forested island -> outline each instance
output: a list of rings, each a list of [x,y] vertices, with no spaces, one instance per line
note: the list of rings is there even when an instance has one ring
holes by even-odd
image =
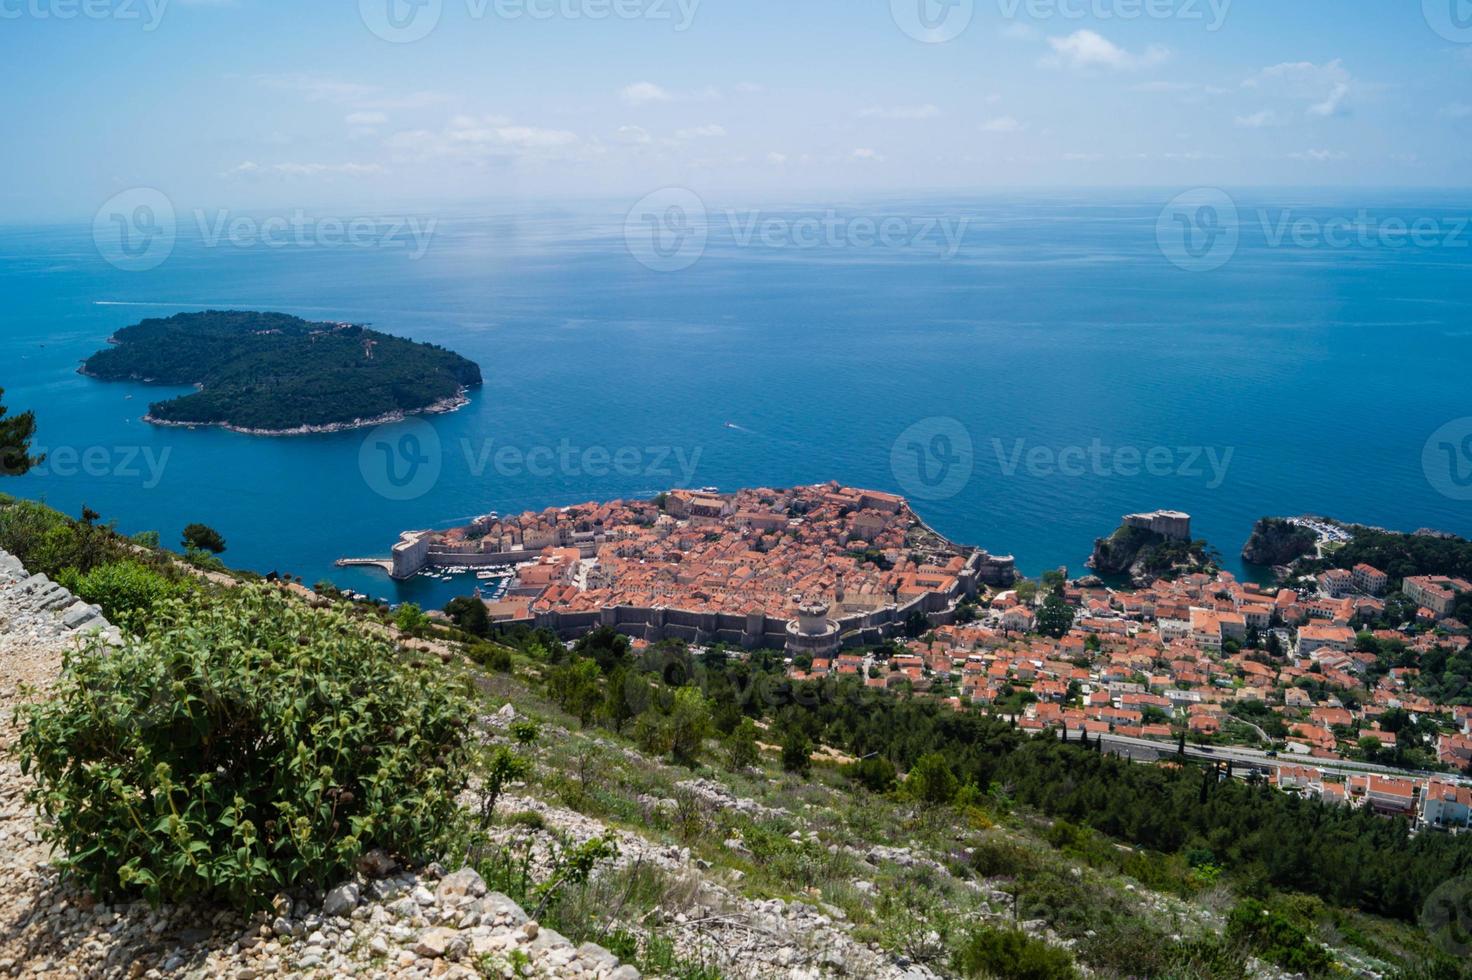
[[[466,390],[483,382],[479,365],[444,348],[388,335],[357,324],[307,321],[288,314],[214,310],[146,320],[118,331],[108,347],[84,361],[81,373],[103,380],[130,380],[163,385],[195,385],[196,392],[150,405],[145,421],[168,425],[216,425],[252,434],[279,435],[332,431],[394,420],[415,413],[451,411],[465,403]]]

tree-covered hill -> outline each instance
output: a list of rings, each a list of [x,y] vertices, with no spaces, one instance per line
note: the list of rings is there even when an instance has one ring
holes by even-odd
[[[198,392],[150,405],[149,420],[164,423],[223,425],[252,431],[279,432],[307,427],[344,426],[446,406],[482,380],[478,365],[438,346],[406,340],[353,324],[310,322],[287,314],[240,311],[207,311],[146,320],[117,332],[113,346],[86,359],[82,373],[104,380],[129,380],[200,387]]]
[[[1363,561],[1386,572],[1395,588],[1404,577],[1420,575],[1472,576],[1472,542],[1456,536],[1424,533],[1404,533],[1354,525],[1352,539],[1329,553],[1324,559],[1304,562],[1301,567],[1307,572],[1316,572],[1331,568],[1352,568]]]

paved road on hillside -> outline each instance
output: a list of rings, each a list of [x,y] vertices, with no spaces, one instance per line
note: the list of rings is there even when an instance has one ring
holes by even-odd
[[[1202,747],[1188,742],[1186,748],[1187,757],[1212,761],[1225,761],[1240,767],[1275,768],[1283,766],[1309,766],[1349,774],[1375,774],[1405,777],[1434,777],[1472,785],[1470,780],[1448,774],[1404,770],[1355,761],[1325,759],[1289,754],[1269,758],[1264,751],[1237,746]],[[1139,761],[1149,762],[1176,755],[1176,744],[1106,733],[1103,737],[1106,748],[1120,755]]]

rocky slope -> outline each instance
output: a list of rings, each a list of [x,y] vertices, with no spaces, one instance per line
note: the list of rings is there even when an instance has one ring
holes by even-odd
[[[0,551],[0,976],[193,977],[444,977],[509,976],[515,963],[523,976],[635,979],[640,973],[593,943],[577,946],[534,921],[512,900],[490,891],[469,868],[446,876],[437,866],[415,872],[397,870],[384,859],[370,863],[356,880],[343,883],[324,896],[277,897],[272,909],[249,917],[229,910],[166,906],[154,910],[141,902],[107,904],[60,880],[37,828],[35,811],[23,800],[31,781],[22,775],[14,752],[18,737],[13,710],[26,699],[42,694],[60,670],[64,654],[88,643],[117,643],[119,634],[98,612],[43,576],[29,576],[13,557]]]
[[[0,977],[68,975],[111,977],[535,977],[638,978],[632,958],[651,975],[704,980],[815,980],[827,976],[925,980],[947,974],[957,935],[979,924],[1018,930],[1078,954],[1093,932],[1061,936],[1050,921],[1019,915],[1013,880],[970,871],[974,846],[1024,848],[1050,864],[1069,895],[1179,935],[1210,935],[1223,929],[1221,909],[1148,891],[1129,879],[1073,861],[1040,843],[1027,817],[999,824],[918,809],[897,798],[853,794],[820,778],[801,780],[765,766],[733,772],[715,764],[697,774],[644,755],[605,731],[580,729],[516,677],[476,675],[489,702],[478,733],[489,745],[514,745],[531,758],[531,775],[500,797],[492,833],[514,873],[494,876],[498,888],[527,898],[522,906],[468,869],[398,869],[382,854],[369,855],[358,875],[323,894],[281,895],[261,913],[102,902],[61,881],[42,843],[14,756],[13,708],[58,675],[63,654],[93,628],[112,639],[117,631],[0,555]],[[618,857],[598,864],[587,887],[560,909],[531,922],[537,884],[557,873],[558,855],[596,838],[612,838]],[[532,746],[521,746],[513,724],[525,713],[540,731]],[[1254,961],[1250,975],[1276,978],[1277,972]]]

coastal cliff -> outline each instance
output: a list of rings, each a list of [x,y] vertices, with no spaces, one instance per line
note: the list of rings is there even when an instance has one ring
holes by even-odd
[[[1251,564],[1269,566],[1287,565],[1303,557],[1314,554],[1317,538],[1310,529],[1282,518],[1264,517],[1256,523],[1250,536],[1242,550],[1242,559]]]
[[[1206,542],[1177,540],[1147,528],[1125,524],[1118,527],[1109,537],[1096,539],[1087,567],[1102,575],[1127,577],[1134,586],[1142,588],[1158,578],[1173,578],[1181,574],[1208,570],[1215,566]]]

